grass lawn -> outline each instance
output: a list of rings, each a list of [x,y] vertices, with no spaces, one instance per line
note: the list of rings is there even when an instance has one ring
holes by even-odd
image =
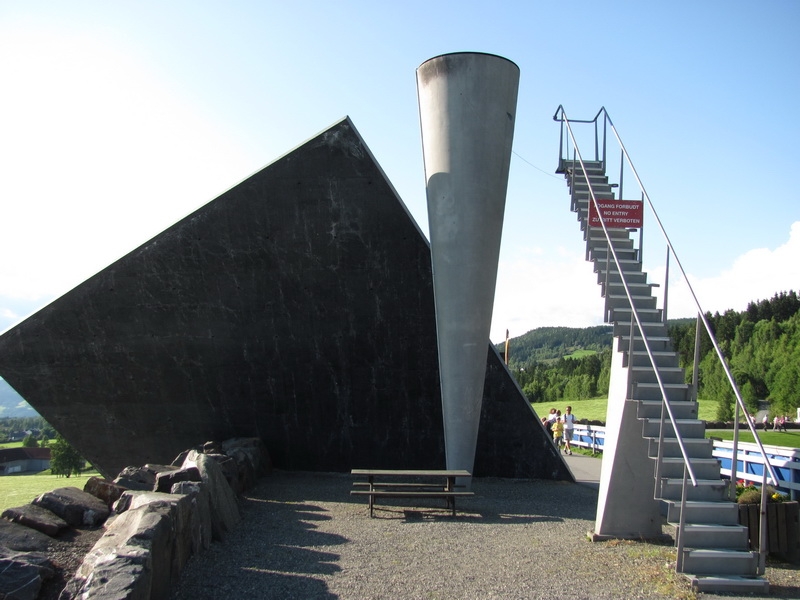
[[[551,408],[561,409],[562,413],[567,405],[572,406],[574,415],[580,420],[587,419],[591,421],[595,420],[605,422],[607,409],[607,397],[599,397],[587,400],[572,400],[574,401],[563,400],[555,404],[547,403],[536,403],[532,405],[536,413],[539,417],[546,416]],[[699,400],[699,419],[708,421],[715,419],[716,411],[716,402],[712,401]]]
[[[16,474],[0,476],[0,511],[10,508],[27,504],[43,493],[61,487],[76,487],[82,490],[89,476],[99,476],[99,472],[92,470],[84,471],[79,477],[74,475],[68,478],[52,475],[49,470],[36,474]]]
[[[781,446],[795,448],[800,448],[800,430],[790,430],[783,432],[769,430],[765,431],[758,429],[759,437],[764,445],[775,446]],[[714,437],[729,441],[733,439],[733,429],[727,429],[725,430],[706,430],[706,437]],[[749,430],[740,429],[739,440],[745,442],[754,443],[754,438]]]

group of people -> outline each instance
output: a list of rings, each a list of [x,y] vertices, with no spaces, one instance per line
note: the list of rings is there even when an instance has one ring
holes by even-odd
[[[553,437],[554,442],[560,453],[563,447],[565,454],[572,455],[571,443],[573,438],[574,427],[577,420],[572,411],[572,406],[567,406],[563,415],[561,411],[551,407],[549,414],[541,419],[543,424],[547,430]]]
[[[786,427],[787,417],[782,415],[778,416],[776,415],[773,419],[773,431],[786,431]],[[762,421],[763,426],[765,431],[767,430],[769,422],[768,415],[764,414]]]

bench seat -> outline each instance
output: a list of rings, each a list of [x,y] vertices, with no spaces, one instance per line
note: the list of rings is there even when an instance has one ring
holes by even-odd
[[[374,517],[374,500],[377,497],[392,498],[444,498],[447,503],[447,507],[451,508],[453,518],[456,514],[455,497],[465,497],[474,495],[473,491],[452,491],[442,490],[440,486],[439,490],[423,489],[410,490],[406,489],[363,489],[351,490],[351,495],[364,496],[369,496],[369,503],[370,517]]]

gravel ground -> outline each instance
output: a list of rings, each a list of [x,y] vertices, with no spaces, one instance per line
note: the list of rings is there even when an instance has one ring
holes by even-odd
[[[687,581],[674,573],[675,550],[672,546],[626,541],[590,543],[585,535],[593,527],[598,491],[586,486],[561,482],[488,479],[474,480],[475,496],[458,500],[458,514],[455,519],[434,500],[414,500],[411,505],[395,499],[383,499],[370,520],[365,498],[350,498],[351,475],[278,472],[260,482],[243,500],[243,525],[205,553],[191,560],[173,594],[172,600],[196,600],[205,598],[402,599],[529,599],[694,598]],[[768,570],[773,596],[800,597],[800,574],[795,566],[777,565]]]

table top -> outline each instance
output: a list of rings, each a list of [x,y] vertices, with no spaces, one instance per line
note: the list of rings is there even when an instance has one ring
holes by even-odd
[[[408,470],[364,469],[351,469],[351,475],[372,476],[384,476],[389,477],[393,476],[406,477],[471,477],[471,473],[466,470]]]

